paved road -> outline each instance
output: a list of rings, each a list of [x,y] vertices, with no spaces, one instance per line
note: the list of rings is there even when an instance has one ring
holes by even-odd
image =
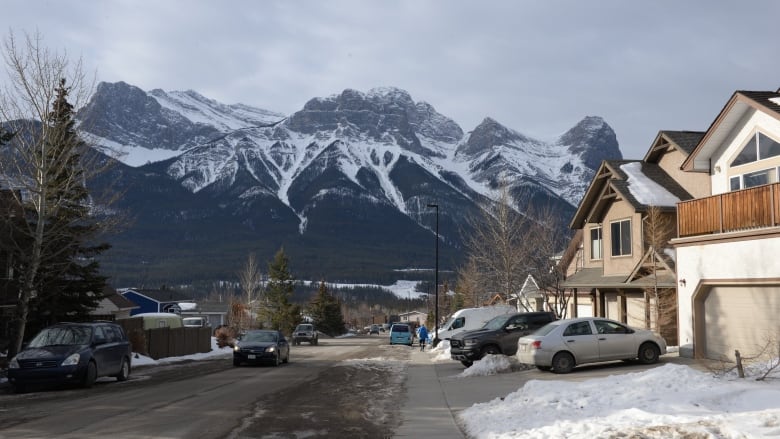
[[[292,348],[290,363],[279,367],[233,367],[229,356],[220,359],[134,370],[129,381],[121,383],[111,379],[102,379],[91,389],[47,390],[19,395],[0,393],[0,437],[5,438],[197,438],[262,437],[268,434],[283,435],[302,430],[303,422],[295,417],[281,423],[277,414],[304,410],[313,414],[324,408],[332,408],[333,397],[320,389],[306,407],[297,406],[323,381],[328,385],[339,386],[338,380],[348,380],[361,370],[368,370],[360,380],[377,382],[379,396],[386,380],[391,378],[387,368],[337,367],[346,359],[362,359],[374,357],[383,350],[388,354],[397,356],[399,363],[408,360],[408,352],[397,349],[389,350],[385,338],[375,337],[321,340],[318,346],[296,346]],[[358,416],[351,426],[358,435],[366,437],[374,426]],[[390,425],[378,426],[376,431],[393,430],[399,421],[397,416],[387,420]],[[313,422],[312,431],[327,434],[334,429]],[[396,403],[391,409],[397,414],[400,409]],[[366,405],[361,399],[359,409]],[[273,428],[268,427],[276,419]]]

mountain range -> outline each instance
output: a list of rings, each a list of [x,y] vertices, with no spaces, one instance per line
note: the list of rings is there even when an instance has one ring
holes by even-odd
[[[124,194],[115,208],[127,213],[132,220],[109,240],[114,247],[103,256],[102,265],[118,286],[148,286],[197,282],[234,281],[250,252],[267,261],[282,246],[290,257],[291,270],[296,277],[332,281],[386,281],[405,276],[397,271],[433,267],[437,227],[440,235],[440,259],[443,270],[456,268],[463,255],[463,235],[468,232],[467,218],[480,215],[480,206],[494,198],[499,187],[506,185],[519,212],[530,204],[550,206],[567,223],[602,159],[622,159],[614,131],[601,117],[587,116],[560,137],[548,141],[536,140],[487,117],[469,133],[426,102],[415,102],[407,91],[396,88],[377,88],[364,92],[348,89],[335,95],[310,99],[300,111],[287,115],[242,104],[226,105],[191,91],[142,90],[124,82],[99,84],[89,104],[77,114],[81,135],[118,162],[101,180],[118,188]]]

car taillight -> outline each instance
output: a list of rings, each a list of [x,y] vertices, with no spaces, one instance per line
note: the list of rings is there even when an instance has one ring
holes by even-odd
[[[537,340],[538,341],[534,341],[531,343],[531,347],[534,349],[540,349],[541,347],[541,341]]]

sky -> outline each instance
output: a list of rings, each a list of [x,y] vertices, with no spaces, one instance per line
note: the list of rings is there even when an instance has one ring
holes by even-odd
[[[103,82],[123,81],[144,89],[193,90],[225,104],[242,103],[287,114],[300,110],[310,98],[334,95],[348,88],[364,91],[380,86],[394,86],[407,90],[415,101],[426,101],[469,132],[487,116],[528,136],[547,141],[563,133],[586,116],[602,116],[615,131],[625,158],[642,158],[660,130],[706,130],[735,90],[777,90],[780,86],[780,40],[776,33],[780,3],[773,0],[724,1],[680,0],[637,1],[523,0],[466,1],[462,0],[328,0],[278,0],[223,2],[200,0],[110,0],[102,1],[4,0],[0,20],[1,35],[39,32],[46,46],[83,60],[85,67]]]

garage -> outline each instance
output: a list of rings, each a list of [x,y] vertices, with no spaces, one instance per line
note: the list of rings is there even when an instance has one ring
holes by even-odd
[[[780,301],[780,285],[738,285],[721,286],[713,285],[697,303],[698,312],[703,312],[703,319],[699,319],[696,330],[697,338],[704,341],[704,345],[696,348],[697,353],[711,359],[725,359],[735,362],[735,349],[744,357],[756,356],[771,339],[777,342],[780,337]]]

